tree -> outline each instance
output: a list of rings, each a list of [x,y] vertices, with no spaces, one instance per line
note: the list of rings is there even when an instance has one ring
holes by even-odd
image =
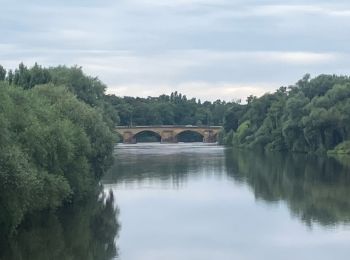
[[[6,83],[0,83],[0,125],[0,181],[1,185],[0,200],[2,207],[0,214],[0,225],[10,234],[28,213],[45,209],[55,209],[70,200],[81,200],[94,191],[98,181],[111,163],[115,137],[104,121],[100,111],[80,101],[67,88],[50,85],[38,86],[32,89],[25,89],[18,87],[11,87]]]
[[[0,81],[4,81],[6,77],[6,71],[3,67],[3,66],[0,65]]]
[[[7,80],[10,86],[11,84],[12,86],[14,76],[12,70],[9,70],[8,74],[7,75]]]
[[[224,126],[226,133],[233,136],[226,140],[232,139],[234,144],[241,147],[254,147],[259,146],[269,150],[287,150],[301,152],[314,152],[323,153],[350,139],[349,135],[350,87],[350,79],[344,76],[326,75],[321,75],[312,79],[308,73],[293,86],[279,88],[274,94],[266,94],[259,98],[252,96],[247,97],[247,104],[241,115],[237,112],[237,108],[232,108],[226,112]],[[348,147],[344,145],[340,147]]]

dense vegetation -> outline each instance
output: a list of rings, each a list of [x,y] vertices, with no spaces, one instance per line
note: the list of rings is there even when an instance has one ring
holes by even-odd
[[[128,126],[129,125],[222,125],[226,110],[232,105],[232,103],[219,100],[212,102],[205,101],[203,103],[195,98],[189,99],[184,95],[175,91],[169,95],[162,95],[158,97],[139,98],[129,97],[118,97],[113,95],[107,96],[107,99],[116,111],[117,109],[120,120],[120,125]]]
[[[294,85],[289,87],[282,87],[272,94],[266,94],[259,98],[252,96],[248,97],[246,105],[235,104],[226,112],[224,127],[225,131],[223,142],[237,147],[252,148],[262,147],[268,150],[285,150],[297,152],[340,153],[350,153],[350,77],[330,75],[321,75],[313,79],[306,75]]]
[[[116,118],[108,109],[108,105],[104,100],[104,86],[98,79],[85,76],[79,67],[70,68],[60,67],[49,69],[44,69],[37,65],[28,70],[22,63],[14,73],[5,71],[1,66],[0,71],[0,181],[1,188],[0,195],[0,225],[2,234],[13,232],[27,214],[45,209],[55,209],[70,201],[80,201],[95,191],[98,181],[112,161],[113,146],[116,140],[112,130]]]

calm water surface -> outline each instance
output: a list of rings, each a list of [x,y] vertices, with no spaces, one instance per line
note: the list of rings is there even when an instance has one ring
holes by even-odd
[[[121,228],[115,242],[119,252],[119,260],[148,260],[165,259],[169,260],[250,259],[349,259],[350,251],[350,170],[335,160],[296,154],[292,155],[275,153],[266,153],[230,150],[219,146],[200,144],[139,144],[135,145],[118,145],[116,152],[116,162],[103,181],[106,192],[112,189],[119,212],[118,218]]]

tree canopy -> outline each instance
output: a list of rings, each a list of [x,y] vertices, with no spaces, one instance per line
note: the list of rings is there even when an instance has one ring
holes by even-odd
[[[139,98],[131,97],[119,97],[112,95],[106,97],[109,102],[115,109],[118,113],[120,120],[120,124],[125,126],[132,125],[222,125],[225,113],[225,112],[232,103],[219,100],[212,102],[207,101],[203,103],[195,98],[189,99],[184,95],[176,91],[168,95],[162,95],[158,97]]]
[[[80,201],[94,191],[97,183],[112,161],[113,148],[117,138],[112,130],[112,118],[107,115],[104,102],[104,88],[97,86],[99,81],[85,76],[79,68],[61,69],[66,71],[61,75],[60,81],[54,82],[55,74],[52,70],[44,69],[37,65],[28,70],[22,63],[11,80],[11,73],[4,73],[0,82],[0,176],[0,203],[2,207],[0,214],[0,225],[5,233],[11,233],[28,213],[45,209],[54,209],[69,201]],[[75,84],[64,78],[75,72],[81,76],[81,82]],[[83,87],[94,89],[83,97],[84,91],[78,92]]]
[[[309,75],[306,75],[294,85],[287,88],[282,87],[272,94],[266,94],[259,98],[253,97],[249,97],[246,105],[236,105],[226,112],[224,127],[226,133],[223,141],[227,144],[239,147],[245,147],[249,148],[260,147],[270,150],[286,150],[298,152],[316,152],[320,153],[329,152],[337,152],[350,153],[350,149],[343,149],[350,146],[344,145],[350,140],[350,79],[344,76],[326,75],[321,75],[315,78],[311,79]]]

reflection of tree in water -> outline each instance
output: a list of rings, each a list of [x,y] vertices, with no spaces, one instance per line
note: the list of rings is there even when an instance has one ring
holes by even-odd
[[[331,157],[346,167],[350,169],[350,155],[348,154],[331,154]]]
[[[117,256],[117,249],[115,243],[115,239],[118,233],[120,227],[117,218],[119,210],[114,204],[113,192],[106,195],[96,196],[79,205],[75,204],[68,207],[57,213],[48,212],[38,215],[28,217],[19,228],[17,234],[11,238],[0,238],[0,259],[6,260],[17,259],[40,260],[69,260],[73,259],[92,260],[104,260],[111,259]]]
[[[201,174],[209,175],[214,174],[222,174],[224,171],[224,162],[223,151],[222,149],[210,152],[205,152],[203,148],[203,152],[177,153],[152,155],[146,154],[123,154],[122,156],[118,156],[115,163],[104,177],[103,182],[106,183],[121,183],[130,181],[135,183],[147,180],[163,182],[165,184],[170,183],[176,187],[187,181],[188,177]]]
[[[335,160],[320,157],[298,154],[287,154],[237,150],[227,150],[226,155],[226,165],[228,173],[236,181],[244,182],[253,188],[256,198],[271,202],[282,200],[286,202],[292,213],[301,219],[307,224],[318,223],[322,225],[332,225],[350,222],[350,170]]]
[[[226,150],[224,157],[222,150],[210,151],[203,149],[203,152],[198,150],[187,153],[167,153],[162,151],[150,155],[146,150],[144,155],[141,149],[134,153],[125,151],[119,154],[117,162],[104,178],[104,183],[141,183],[145,181],[170,183],[176,187],[187,181],[189,176],[204,175],[221,175],[226,171],[228,176],[232,177],[235,182],[241,182],[251,186],[256,198],[269,202],[285,201],[293,215],[297,216],[306,224],[318,223],[322,225],[332,225],[344,223],[350,223],[350,168],[345,166],[334,159],[302,154],[292,154],[272,153],[243,150]]]

